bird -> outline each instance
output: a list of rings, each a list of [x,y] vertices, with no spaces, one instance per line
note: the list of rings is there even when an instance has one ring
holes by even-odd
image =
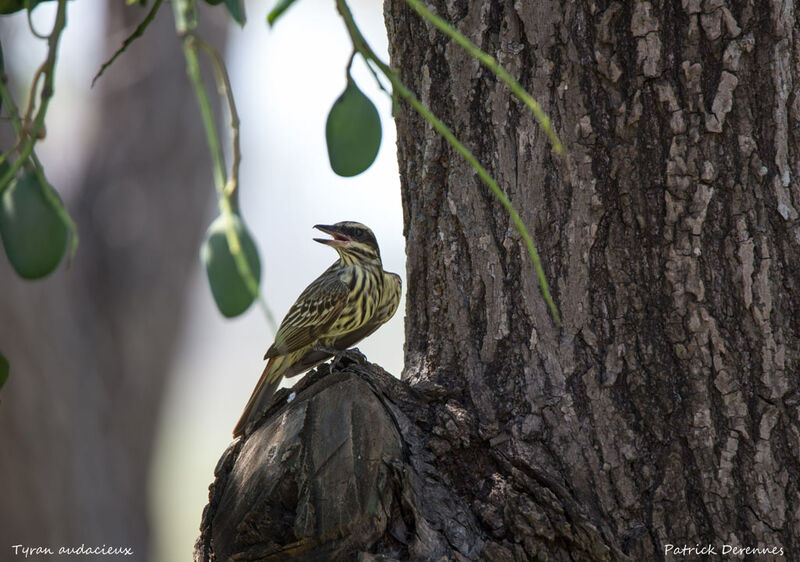
[[[395,314],[401,297],[401,279],[399,275],[384,270],[376,237],[370,229],[359,222],[345,221],[330,225],[317,224],[313,227],[333,238],[313,238],[317,242],[332,247],[338,254],[338,259],[304,290],[290,308],[277,330],[274,341],[265,354],[266,366],[233,432],[234,438],[248,435],[264,413],[282,379],[296,376],[335,356],[339,356],[375,331]]]

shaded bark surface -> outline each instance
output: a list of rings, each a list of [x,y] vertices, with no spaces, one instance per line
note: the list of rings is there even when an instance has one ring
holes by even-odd
[[[143,38],[130,47],[96,84],[98,128],[78,188],[65,196],[66,206],[79,227],[80,246],[73,262],[42,281],[25,282],[17,278],[4,256],[0,260],[0,347],[11,363],[11,377],[0,393],[0,498],[3,506],[0,524],[0,558],[11,556],[6,549],[18,544],[51,548],[106,545],[132,548],[136,560],[148,560],[148,473],[162,394],[183,310],[185,289],[203,233],[211,193],[208,154],[169,6],[164,7]],[[103,52],[112,53],[146,13],[119,3],[108,4],[108,40]],[[223,26],[209,26],[208,33],[216,44],[223,36]],[[58,177],[48,178],[59,188]]]
[[[325,366],[305,378],[294,389],[297,398],[287,400],[290,392],[284,389],[277,393],[267,420],[246,440],[236,440],[221,458],[216,471],[217,480],[211,489],[209,506],[204,514],[203,534],[196,547],[208,556],[212,551],[216,559],[271,560],[284,560],[288,557],[310,560],[343,560],[384,535],[393,506],[394,481],[392,473],[403,457],[401,437],[384,402],[385,389],[396,379],[374,367],[372,371],[379,376],[377,385],[370,378],[370,369],[359,366],[322,377],[329,369]]]
[[[308,374],[290,391],[282,388],[260,426],[248,438],[235,440],[219,460],[201,523],[201,534],[195,546],[195,560],[279,561],[293,559],[308,561],[355,560],[514,560],[512,552],[486,536],[478,514],[500,517],[490,506],[470,498],[475,482],[464,467],[485,468],[487,464],[507,473],[516,498],[507,508],[524,510],[532,525],[551,535],[548,525],[572,529],[565,544],[576,557],[611,559],[620,553],[611,553],[600,532],[562,486],[546,474],[518,463],[485,439],[470,436],[473,419],[444,388],[427,385],[410,387],[373,364],[357,362],[332,370],[326,365]],[[522,499],[527,493],[549,503],[549,519],[534,511]],[[472,455],[472,450],[487,451],[488,455]],[[458,451],[457,455],[442,455],[444,451]],[[539,549],[531,537],[529,546]]]
[[[429,3],[520,80],[550,115],[570,157],[565,164],[554,156],[533,118],[492,75],[398,1],[385,4],[392,62],[403,78],[489,168],[533,231],[564,322],[555,328],[540,295],[534,269],[507,216],[472,170],[424,121],[402,104],[396,118],[408,254],[405,384],[385,381],[372,371],[371,380],[392,417],[404,446],[383,533],[377,527],[352,554],[360,559],[463,560],[663,560],[666,544],[762,547],[799,559],[800,506],[800,277],[800,30],[795,3],[676,2],[476,2]],[[303,539],[301,521],[290,516],[306,501],[326,515],[336,505],[297,495],[297,504],[270,507],[293,523],[293,539]],[[260,455],[261,471],[287,471],[281,461]],[[272,437],[262,433],[243,445],[266,451]],[[267,544],[277,535],[269,526],[248,544]],[[309,560],[328,543],[317,536],[318,548],[294,557]],[[203,524],[213,532],[216,513],[209,509]]]

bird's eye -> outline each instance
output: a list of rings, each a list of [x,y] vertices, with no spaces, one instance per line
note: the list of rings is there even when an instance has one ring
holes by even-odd
[[[354,235],[359,238],[363,237],[365,233],[363,229],[361,228],[358,228],[354,229]]]

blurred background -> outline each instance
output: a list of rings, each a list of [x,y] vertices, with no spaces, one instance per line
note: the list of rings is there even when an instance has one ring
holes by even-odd
[[[0,393],[0,558],[11,559],[11,546],[135,546],[135,560],[189,560],[215,464],[231,440],[232,429],[264,366],[262,358],[274,335],[257,306],[233,321],[224,319],[216,310],[198,254],[204,230],[217,214],[211,172],[194,97],[189,88],[168,2],[150,28],[91,89],[91,80],[97,69],[144,17],[147,10],[121,3],[71,2],[57,68],[56,94],[47,117],[47,138],[36,148],[47,173],[79,227],[81,242],[75,261],[41,282],[25,283],[14,275],[4,256],[0,263],[0,349],[11,362],[11,377]],[[203,10],[200,32],[224,51],[241,120],[241,207],[261,253],[263,294],[278,323],[301,290],[336,258],[332,250],[312,241],[314,224],[358,219],[376,231],[386,269],[405,275],[402,214],[390,102],[358,58],[352,71],[357,83],[380,109],[384,138],[377,161],[367,172],[348,180],[332,174],[323,137],[328,110],[345,86],[345,65],[352,49],[333,1],[298,1],[271,30],[265,21],[274,1],[257,0],[246,2],[248,21],[243,30],[231,22],[222,6]],[[31,76],[46,55],[46,42],[32,37],[24,14],[0,18],[5,64],[17,100],[24,99]],[[394,319],[358,347],[373,361],[399,377],[402,367],[404,301]],[[349,4],[372,48],[388,60],[381,2],[354,0]],[[39,33],[49,33],[55,8],[45,3],[35,9],[32,20]],[[10,147],[9,123],[0,120],[0,147]]]

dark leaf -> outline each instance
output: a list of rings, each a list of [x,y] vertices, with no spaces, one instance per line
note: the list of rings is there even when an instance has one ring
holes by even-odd
[[[331,108],[326,125],[326,138],[329,158],[332,170],[340,176],[349,177],[362,173],[374,162],[380,147],[382,132],[380,118],[372,101],[360,91],[352,80],[348,79],[347,87]]]
[[[279,0],[274,7],[269,13],[267,17],[267,22],[271,27],[275,22],[296,0]]]
[[[225,230],[226,222],[224,217],[220,216],[208,228],[206,238],[201,247],[201,258],[205,266],[214,299],[221,313],[226,317],[235,317],[246,311],[255,299],[241,275],[229,246]],[[237,234],[248,265],[257,283],[260,279],[260,262],[257,249],[251,236],[243,222],[238,216],[234,216],[234,228]]]
[[[26,8],[26,0],[0,0],[0,14],[11,14]],[[27,4],[29,4],[31,10],[34,8],[40,3],[47,0],[28,0]]]
[[[45,191],[53,188],[42,183],[34,171],[23,169],[21,173],[13,179],[0,196],[0,237],[9,260],[20,277],[31,280],[45,277],[55,269],[63,258],[66,248],[68,230],[60,214]]]
[[[244,8],[242,0],[224,0],[227,9],[231,16],[240,26],[244,26],[246,21],[246,17]]]

